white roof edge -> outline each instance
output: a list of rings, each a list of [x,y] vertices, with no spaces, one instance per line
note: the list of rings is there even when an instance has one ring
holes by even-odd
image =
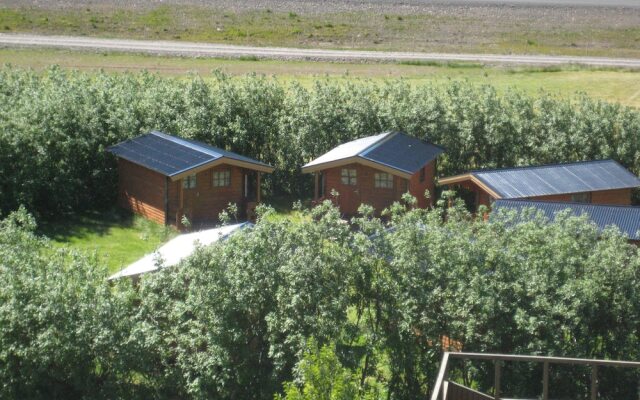
[[[392,136],[394,132],[389,131],[374,135],[373,135],[355,139],[337,146],[306,164],[302,168],[310,167],[326,163],[350,158],[358,156],[379,143],[388,137]],[[350,152],[345,151],[343,154],[338,155],[334,158],[329,157],[325,161],[322,157],[328,156],[332,153],[339,153],[339,149],[347,150],[349,145],[353,145],[354,142],[363,141],[367,139],[375,139],[375,140],[365,146],[366,147],[356,149]]]
[[[254,225],[248,221],[236,224],[230,225],[179,235],[163,245],[153,252],[145,255],[138,260],[122,269],[108,278],[108,280],[113,280],[125,277],[132,277],[159,270],[161,268],[169,267],[175,265],[192,254],[196,247],[196,243],[205,246],[225,239],[240,229]],[[161,265],[155,264],[158,257],[164,261]]]

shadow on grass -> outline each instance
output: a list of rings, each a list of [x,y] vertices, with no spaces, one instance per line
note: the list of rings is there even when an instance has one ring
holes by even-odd
[[[39,233],[61,243],[68,243],[72,238],[77,239],[85,239],[89,236],[104,236],[109,234],[110,229],[115,227],[128,228],[134,227],[136,221],[133,214],[124,210],[116,209],[103,211],[90,211],[79,213],[74,213],[66,214],[57,219],[41,223],[38,228]]]

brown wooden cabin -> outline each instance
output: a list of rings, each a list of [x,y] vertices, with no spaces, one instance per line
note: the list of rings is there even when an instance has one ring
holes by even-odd
[[[180,138],[155,131],[148,134],[137,137],[112,146],[108,150],[118,157],[119,186],[118,205],[159,223],[181,227],[182,217],[186,216],[193,226],[202,226],[212,224],[217,221],[219,213],[232,203],[237,205],[242,216],[249,216],[257,203],[261,201],[261,173],[272,173],[274,168],[257,160],[191,140]]]
[[[434,180],[437,156],[445,150],[441,147],[398,132],[388,132],[363,138],[340,145],[302,167],[302,173],[313,173],[315,177],[314,201],[330,198],[333,190],[339,193],[335,201],[344,215],[355,215],[361,204],[370,204],[379,213],[394,202],[401,199],[402,194],[409,192],[418,200],[418,206],[423,208],[429,206],[432,201],[425,198],[424,194],[427,189],[433,197],[435,186]]]
[[[613,160],[592,161],[549,165],[473,171],[465,174],[439,179],[439,184],[458,190],[458,194],[467,202],[472,211],[476,211],[482,205],[489,207],[497,200],[522,199],[552,202],[605,204],[614,205],[630,205],[632,189],[640,187],[640,179]]]

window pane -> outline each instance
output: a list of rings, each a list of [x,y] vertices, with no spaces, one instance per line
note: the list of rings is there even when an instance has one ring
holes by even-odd
[[[196,175],[194,174],[183,178],[183,188],[187,189],[191,189],[196,187]]]
[[[223,187],[230,186],[231,181],[231,177],[230,170],[224,170],[220,171],[217,171],[213,172],[213,186],[216,187]]]
[[[374,186],[377,188],[386,188],[390,189],[393,188],[393,177],[391,174],[385,173],[375,173],[374,178]]]
[[[345,168],[341,170],[341,180],[342,184],[347,185],[356,185],[357,183],[357,174],[356,169],[347,169]]]

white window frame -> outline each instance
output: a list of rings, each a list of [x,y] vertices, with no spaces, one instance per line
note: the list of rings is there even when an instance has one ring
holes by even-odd
[[[376,188],[387,189],[393,189],[393,182],[394,180],[393,175],[385,172],[376,172],[374,175],[374,187]]]
[[[354,168],[342,168],[341,173],[341,183],[344,185],[350,185],[352,186],[357,185],[357,170]]]
[[[183,178],[183,180],[182,185],[183,189],[192,189],[196,188],[197,184],[197,176],[196,174],[192,174]]]
[[[223,170],[213,171],[212,178],[212,183],[213,187],[229,187],[231,184],[231,171],[232,170],[228,169]]]

